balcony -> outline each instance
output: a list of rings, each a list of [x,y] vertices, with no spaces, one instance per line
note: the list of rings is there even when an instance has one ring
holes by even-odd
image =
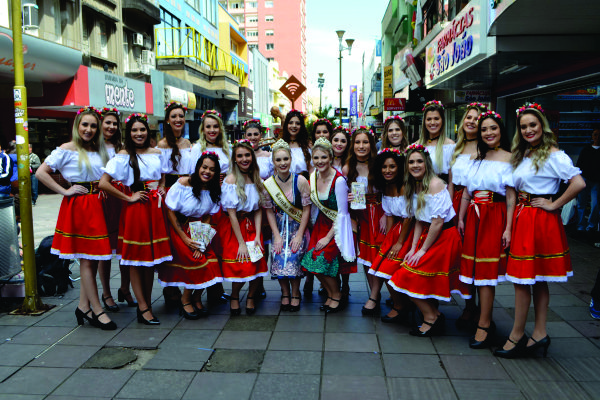
[[[151,25],[155,25],[160,23],[160,9],[156,0],[122,0],[122,8],[123,16],[127,18],[140,19]]]

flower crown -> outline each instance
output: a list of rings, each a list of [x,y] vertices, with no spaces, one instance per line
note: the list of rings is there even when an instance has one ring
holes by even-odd
[[[328,119],[324,118],[319,118],[321,119],[317,119],[314,123],[313,126],[318,124],[320,123],[324,123],[329,126],[329,127],[333,129],[333,125],[332,124]]]
[[[477,118],[478,123],[479,121],[488,117],[492,116],[500,120],[502,120],[502,119],[501,115],[491,110],[487,111],[479,114],[479,115]]]
[[[79,115],[82,113],[87,112],[92,112],[96,113],[99,117],[102,117],[102,115],[101,111],[94,107],[87,105],[89,106],[85,106],[79,109],[76,114]]]
[[[537,103],[526,103],[526,104],[516,110],[516,112],[517,116],[521,116],[519,115],[524,111],[528,109],[536,109],[542,113],[543,114],[545,114],[545,112],[543,108]]]
[[[348,134],[349,135],[351,134],[350,130],[340,125],[334,128],[334,132],[344,132]]]
[[[473,102],[467,105],[469,106],[466,107],[476,107],[480,109],[485,109],[487,112],[488,108],[487,105],[484,104],[479,102]]]
[[[131,119],[136,118],[144,122],[148,122],[148,118],[146,114],[140,113],[132,113],[126,118],[125,123],[128,124]]]
[[[204,119],[206,116],[211,115],[215,115],[219,117],[220,118],[222,118],[222,114],[215,110],[206,110],[202,115],[201,119]]]
[[[397,120],[403,122],[404,122],[404,119],[398,115],[392,115],[394,116],[390,116],[385,119],[384,124],[385,124],[389,121]]]
[[[121,115],[120,111],[116,108],[113,107],[113,108],[104,107],[101,112],[103,118],[104,117],[110,113],[116,114],[119,118]]]
[[[294,113],[299,114],[299,116],[303,119],[305,118],[305,114],[301,111],[299,110],[293,109],[291,110],[290,110],[288,114]]]
[[[424,111],[430,106],[435,105],[440,107],[443,109],[444,109],[444,105],[440,102],[442,101],[434,100],[430,100],[432,101],[429,101],[423,106],[422,111]]]
[[[398,155],[399,156],[403,156],[404,154],[403,152],[398,149],[388,148],[384,148],[378,152],[378,156],[379,155],[386,153],[393,153]]]
[[[252,142],[250,140],[246,139],[239,139],[234,142],[234,145],[241,145],[246,144],[252,147]]]
[[[319,137],[314,143],[313,148],[316,146],[320,146],[324,147],[328,150],[332,150],[332,145],[330,141],[324,137]]]
[[[206,151],[208,150],[201,152],[201,157],[204,156],[209,156],[211,155],[216,157],[218,161],[219,157],[218,154],[216,152],[212,151]]]
[[[374,133],[372,130],[365,126],[359,126],[359,127],[354,129],[351,134],[352,136],[358,133],[361,131],[360,133],[366,133],[374,137]]]
[[[259,131],[262,130],[262,127],[260,119],[250,119],[252,120],[248,120],[243,123],[243,129],[245,130],[247,125],[251,123],[255,123],[255,124],[259,125]]]
[[[278,139],[271,147],[272,149],[272,153],[275,154],[278,150],[285,149],[289,152],[291,151],[290,148],[289,144],[282,139]]]
[[[418,151],[424,153],[429,154],[429,153],[428,149],[424,146],[420,144],[416,143],[413,143],[406,148],[405,153],[406,154],[408,154],[409,151]]]
[[[176,108],[181,108],[185,111],[183,112],[187,112],[187,107],[182,104],[182,103],[174,101],[172,101],[165,106],[165,111],[169,108],[171,107]],[[176,107],[173,107],[174,106]]]

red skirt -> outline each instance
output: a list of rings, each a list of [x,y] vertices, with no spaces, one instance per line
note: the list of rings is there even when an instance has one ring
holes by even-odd
[[[570,256],[570,251],[562,222],[560,213],[548,212],[542,209],[519,204],[515,210],[513,222],[511,244],[507,265],[506,279],[514,283],[532,285],[539,281],[554,282],[566,282],[567,278],[573,275]]]
[[[370,268],[368,273],[387,280],[391,278],[397,270],[401,268],[404,255],[410,250],[414,232],[413,228],[404,242],[400,251],[392,259],[388,258],[388,254],[392,247],[397,243],[402,227],[402,222],[398,222],[393,227],[386,237],[378,252],[377,256]]]
[[[112,254],[101,197],[98,192],[89,194],[72,196],[63,198],[60,208],[51,249],[51,253],[57,255],[62,259],[73,259],[77,258],[95,260],[111,260]]]
[[[467,210],[463,243],[463,250],[461,258],[460,280],[467,284],[473,284],[477,286],[495,286],[500,282],[505,281],[506,266],[507,260],[505,251],[502,245],[502,236],[506,227],[506,202],[488,202],[480,204],[471,203]]]
[[[187,289],[204,289],[222,281],[221,271],[219,263],[210,243],[199,258],[194,258],[191,250],[183,241],[172,226],[169,225],[169,232],[173,261],[162,264],[158,269],[158,276],[159,282],[163,287],[170,286],[174,286],[183,287]],[[195,221],[199,219],[190,219],[182,225],[182,228],[189,238],[189,221]]]
[[[237,257],[239,246],[238,241],[235,235],[229,218],[226,212],[222,212],[226,218],[221,217],[219,222],[218,231],[220,231],[220,240],[223,245],[222,250],[222,273],[223,281],[236,282],[248,282],[260,277],[268,276],[267,255],[263,250],[263,257],[255,263],[248,261],[240,262]],[[254,213],[246,213],[238,212],[237,214],[242,236],[245,242],[254,241],[257,233],[254,223]],[[261,212],[260,209],[254,212]]]
[[[311,234],[308,249],[301,262],[304,270],[313,274],[322,274],[331,277],[337,277],[339,270],[341,255],[340,251],[336,243],[334,238],[322,249],[318,251],[314,249],[318,241],[326,236],[332,227],[333,222],[322,213],[319,212]]]
[[[344,259],[340,257],[339,262],[339,268],[338,273],[341,274],[346,274],[357,273],[358,270],[357,265],[357,260],[350,262],[345,261]],[[357,240],[356,235],[353,231],[353,236],[354,244],[356,247],[356,242]]]
[[[456,227],[452,226],[447,229],[443,229],[436,241],[419,261],[416,267],[408,265],[404,260],[401,264],[401,268],[397,270],[389,281],[390,285],[397,291],[414,298],[426,299],[431,298],[450,302],[452,292],[458,293],[465,298],[471,298],[467,286],[459,281],[460,257],[462,250],[461,238]],[[417,250],[421,248],[426,238],[429,229],[425,228],[419,240],[417,246]]]
[[[455,186],[455,188],[454,194],[452,199],[453,207],[454,210],[457,216],[459,215],[462,198],[462,197],[464,190],[464,186]],[[456,187],[459,187],[458,191],[457,189],[456,191]]]
[[[109,238],[111,248],[115,254],[116,253],[118,242],[118,237],[120,226],[120,216],[123,205],[123,200],[110,195],[106,195],[103,202],[103,206]],[[119,181],[112,181],[111,184],[121,192],[129,194],[129,188],[125,186]]]
[[[229,218],[227,212],[221,209],[216,213],[210,216],[210,224],[217,232],[211,241],[211,245],[213,250],[217,257],[217,258],[222,259],[223,252],[223,248],[222,243],[228,243],[224,239],[224,233],[225,231],[221,228],[225,225],[231,226]],[[235,244],[237,241],[234,234]]]
[[[385,234],[380,232],[380,226],[379,222],[384,214],[381,202],[381,195],[377,194],[366,194],[367,205],[367,209],[356,212],[359,229],[358,250],[357,262],[369,267],[377,256],[378,251],[386,236]]]
[[[122,210],[120,223],[121,229],[118,242],[118,249],[122,265],[127,265],[151,267],[173,259],[162,211],[161,200],[156,190],[149,191],[149,200],[145,202],[124,203]]]

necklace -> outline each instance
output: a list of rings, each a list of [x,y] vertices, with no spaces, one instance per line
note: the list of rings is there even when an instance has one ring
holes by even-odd
[[[357,162],[362,164],[366,164],[370,161],[368,159],[364,161],[358,160],[357,158]]]
[[[207,143],[209,145],[216,146],[216,143],[208,141],[205,137],[206,144]]]
[[[431,143],[434,141],[437,141],[439,138],[439,134],[437,137],[428,139],[429,140],[426,142]]]
[[[290,172],[285,180],[281,178],[279,174],[276,174],[277,178],[283,183],[285,183],[290,179],[292,174]]]
[[[476,141],[477,139],[477,137],[476,137],[472,139],[465,138],[465,141],[468,142]]]
[[[500,149],[500,145],[498,145],[492,148],[491,146],[489,149],[494,151],[498,151],[496,150]]]
[[[541,140],[540,143],[534,146],[530,146],[530,151],[532,151],[538,149],[542,144]]]

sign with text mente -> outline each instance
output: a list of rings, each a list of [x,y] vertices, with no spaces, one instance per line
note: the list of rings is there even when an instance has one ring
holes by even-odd
[[[97,107],[115,107],[122,111],[129,112],[146,112],[146,95],[145,82],[136,80],[94,69],[89,68],[88,73],[88,77],[89,97],[90,103]]]

